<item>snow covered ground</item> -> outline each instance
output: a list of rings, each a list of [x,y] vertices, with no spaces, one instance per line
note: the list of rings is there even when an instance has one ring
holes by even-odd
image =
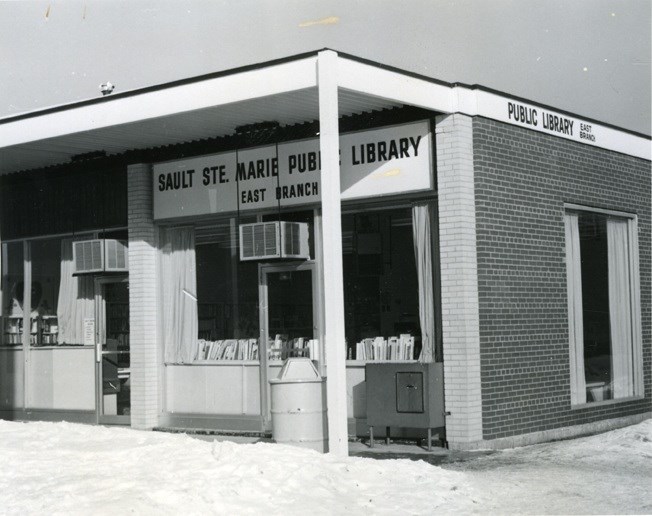
[[[200,440],[181,435],[62,423],[20,423],[0,421],[0,513],[7,514],[275,514],[419,514],[450,513],[652,513],[652,419],[638,425],[590,437],[503,451],[437,467],[422,461],[357,458],[340,459],[303,449],[266,443],[246,444]]]

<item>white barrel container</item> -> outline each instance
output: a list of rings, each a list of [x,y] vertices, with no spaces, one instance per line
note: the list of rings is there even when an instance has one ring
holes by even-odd
[[[309,448],[322,452],[327,452],[327,429],[325,387],[324,381],[309,358],[288,358],[284,364],[277,378],[269,380],[271,391],[272,436],[275,442]]]

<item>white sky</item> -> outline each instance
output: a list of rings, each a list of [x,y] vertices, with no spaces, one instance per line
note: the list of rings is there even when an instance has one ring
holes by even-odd
[[[313,0],[71,1],[0,2],[0,117],[101,95],[97,85],[110,80],[119,92],[328,47],[446,81],[476,83],[650,135],[651,92],[651,9],[649,0],[405,0]],[[306,22],[326,19],[324,23],[310,24]]]

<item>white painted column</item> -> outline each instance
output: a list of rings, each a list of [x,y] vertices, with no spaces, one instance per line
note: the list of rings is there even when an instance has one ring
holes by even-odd
[[[338,109],[337,68],[337,53],[327,50],[319,53],[317,66],[319,99],[321,170],[322,242],[324,309],[324,343],[326,355],[327,381],[328,441],[330,453],[341,456],[348,456],[348,433],[347,422],[345,345],[341,218]]]
[[[446,419],[446,434],[451,449],[465,449],[482,440],[482,412],[477,261],[472,127],[472,117],[460,114],[438,116],[436,120],[436,138],[440,247],[441,291],[445,394],[446,409],[449,414]]]
[[[131,426],[135,428],[149,429],[158,425],[161,403],[161,355],[158,337],[158,277],[157,258],[158,230],[153,221],[152,196],[152,175],[151,166],[147,164],[128,165],[128,221],[129,243],[129,278],[131,377]]]

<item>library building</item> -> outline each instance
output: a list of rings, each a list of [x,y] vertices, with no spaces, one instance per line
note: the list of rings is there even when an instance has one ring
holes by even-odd
[[[454,449],[502,448],[586,434],[636,423],[652,416],[651,271],[651,137],[594,120],[589,113],[575,114],[480,86],[448,83],[331,50],[318,51],[0,119],[0,218],[1,264],[0,418],[126,425],[136,429],[247,434],[345,455],[351,438],[382,446],[386,437]]]

